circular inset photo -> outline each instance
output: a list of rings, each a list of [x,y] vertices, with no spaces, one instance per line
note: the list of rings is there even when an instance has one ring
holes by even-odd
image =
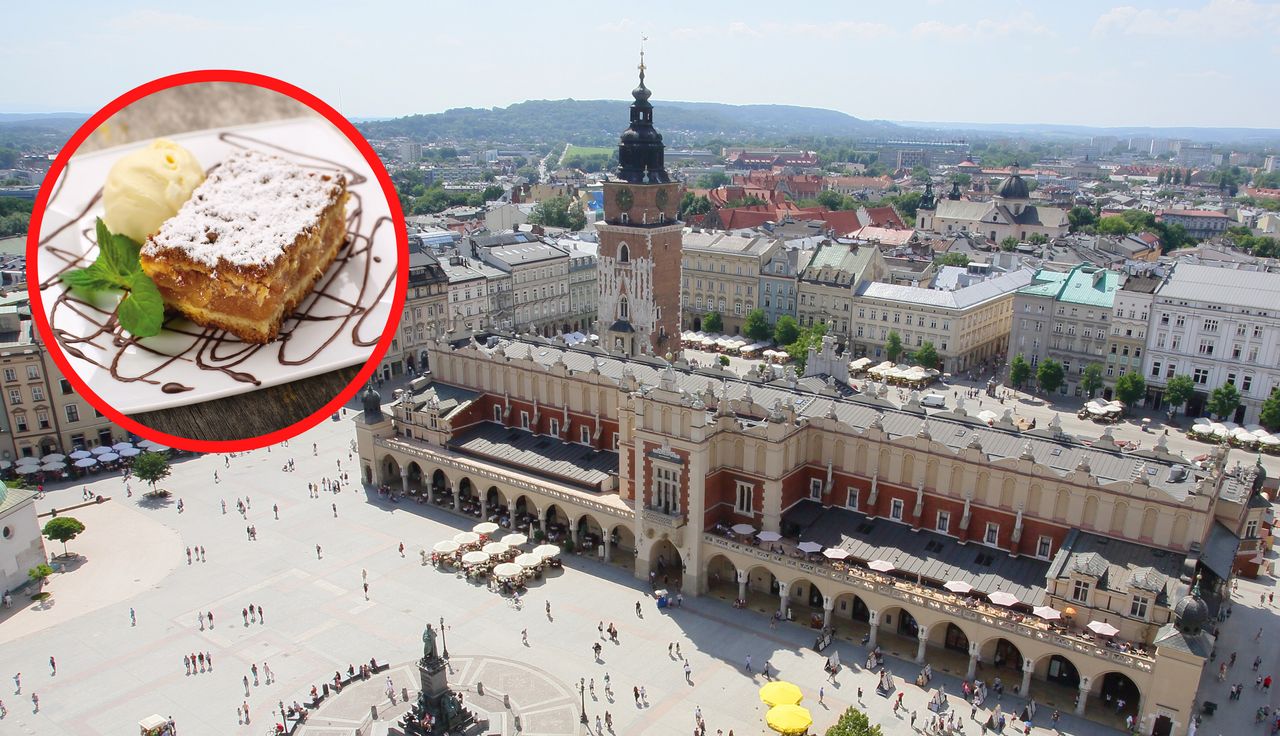
[[[376,154],[350,123],[318,98],[278,80],[241,72],[209,71],[166,77],[128,92],[89,119],[57,157],[35,204],[28,247],[29,287],[37,331],[70,382],[102,413],[139,435],[177,448],[206,451],[245,450],[285,440],[337,411],[367,381],[394,338],[407,283],[407,234],[394,188]]]

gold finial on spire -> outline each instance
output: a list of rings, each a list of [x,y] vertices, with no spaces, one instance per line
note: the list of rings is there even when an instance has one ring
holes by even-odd
[[[640,62],[638,67],[642,80],[646,69],[644,61],[644,44],[648,37],[642,33],[641,35],[640,52]]]

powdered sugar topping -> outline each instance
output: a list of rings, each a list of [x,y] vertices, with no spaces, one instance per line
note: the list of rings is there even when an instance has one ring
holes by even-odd
[[[346,181],[339,172],[308,169],[276,156],[252,150],[235,152],[224,160],[192,194],[176,215],[165,222],[143,247],[143,254],[154,257],[166,249],[179,249],[193,260],[214,268],[223,265],[242,267],[270,267],[303,234],[316,225],[324,211],[340,194]]]

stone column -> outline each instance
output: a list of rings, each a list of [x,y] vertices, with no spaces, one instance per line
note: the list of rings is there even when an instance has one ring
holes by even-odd
[[[481,521],[488,521],[487,516],[488,516],[487,499],[488,494],[484,493],[480,498]]]
[[[547,523],[546,512],[540,509],[538,516],[538,521],[539,527],[543,534],[545,539],[547,532]]]
[[[1031,685],[1031,680],[1035,665],[1034,659],[1024,658],[1022,669],[1022,680],[1020,689],[1020,693],[1023,698],[1030,698],[1030,694],[1029,690]]]
[[[823,624],[824,628],[829,628],[832,623],[832,619],[835,602],[835,597],[823,595],[823,608],[824,612],[823,619]]]
[[[749,578],[748,572],[743,570],[736,570],[736,579],[738,587],[738,600],[744,600],[747,598],[747,589]]]
[[[972,642],[969,645],[969,659],[967,672],[965,678],[967,680],[972,680],[975,676],[979,660],[979,644]]]
[[[579,532],[578,525],[570,523],[570,537],[576,552],[581,552],[578,548]]]
[[[607,564],[611,562],[612,545],[611,538],[611,533],[604,533],[602,535],[604,551],[604,562]]]
[[[407,468],[401,468],[400,473],[403,493],[407,494],[409,490],[409,472]]]
[[[928,636],[928,631],[927,627],[922,626],[918,628],[918,647],[915,661],[922,664],[925,660],[926,649]]]
[[[869,610],[869,636],[868,647],[874,649],[877,645],[877,640],[879,620],[879,612],[875,610]]]
[[[1078,694],[1078,701],[1074,710],[1075,715],[1083,715],[1085,711],[1087,700],[1089,693],[1089,683],[1087,679],[1083,679],[1080,684]]]
[[[788,595],[790,584],[785,582],[779,581],[779,595],[780,599],[779,608],[779,613],[782,619],[786,621],[789,603]]]
[[[452,488],[453,492],[453,509],[456,513],[461,511],[461,504],[460,485],[456,488]]]

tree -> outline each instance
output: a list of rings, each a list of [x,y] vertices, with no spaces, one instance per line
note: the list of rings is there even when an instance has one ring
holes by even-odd
[[[712,205],[707,196],[699,196],[695,197],[692,193],[687,192],[682,198],[679,211],[679,218],[684,219],[690,216],[705,214],[711,211]]]
[[[529,216],[530,223],[551,227],[559,227],[577,231],[585,227],[586,219],[581,203],[575,200],[571,201],[568,197],[552,197],[536,204]]]
[[[963,188],[968,186],[971,183],[972,179],[971,175],[967,173],[953,173],[950,177],[950,181],[959,185]]]
[[[1280,430],[1280,388],[1275,388],[1261,406],[1260,423],[1269,430],[1274,431]]]
[[[824,736],[883,736],[883,732],[880,726],[871,723],[867,715],[853,707],[851,707],[844,712],[836,723],[827,729]]]
[[[85,530],[84,524],[73,517],[55,517],[44,525],[42,533],[45,538],[63,543],[64,547],[64,555],[67,554],[66,543]]]
[[[705,314],[702,321],[702,326],[704,331],[714,333],[719,333],[723,331],[723,322],[721,314],[717,311],[712,311]]]
[[[913,182],[921,184],[928,182],[931,178],[928,169],[922,165],[917,165],[911,170],[911,175]]]
[[[800,337],[800,328],[795,318],[790,315],[782,315],[777,321],[774,328],[773,338],[775,343],[780,346],[786,346],[795,342]]]
[[[1115,397],[1127,407],[1132,406],[1142,399],[1146,391],[1145,381],[1140,373],[1135,371],[1124,374],[1117,379],[1115,389]]]
[[[845,200],[844,196],[838,192],[833,190],[824,190],[817,195],[817,200],[818,204],[831,210],[838,210],[844,208]]]
[[[885,347],[886,356],[889,361],[897,362],[904,352],[903,349],[901,338],[897,331],[889,331],[887,341]]]
[[[1241,401],[1240,393],[1233,384],[1224,384],[1211,392],[1206,408],[1221,421],[1225,421],[1235,412]]]
[[[1102,365],[1095,363],[1086,366],[1081,379],[1081,388],[1087,393],[1089,398],[1093,398],[1095,392],[1104,385]]]
[[[713,172],[700,176],[696,181],[696,187],[700,189],[714,189],[729,184],[731,180],[729,176],[722,172]]]
[[[1039,363],[1036,375],[1037,382],[1042,390],[1047,393],[1054,393],[1062,386],[1065,376],[1062,364],[1052,359],[1048,359]]]
[[[1173,409],[1183,406],[1189,401],[1195,391],[1195,385],[1189,376],[1179,374],[1169,379],[1163,395],[1165,402]]]
[[[31,580],[36,583],[38,588],[42,586],[48,577],[52,576],[54,572],[53,568],[49,564],[42,563],[28,570],[28,575]]]
[[[1025,358],[1023,354],[1018,353],[1011,362],[1010,367],[1009,379],[1012,384],[1021,388],[1031,376],[1032,372],[1032,368],[1029,362]]]
[[[1018,238],[1012,236],[1008,236],[1000,241],[1000,249],[1007,252],[1012,251],[1020,244]]]
[[[926,368],[936,369],[940,359],[936,349],[932,342],[926,340],[913,354],[913,359],[916,364]]]
[[[1097,216],[1090,208],[1082,206],[1074,206],[1068,213],[1069,228],[1071,232],[1076,232],[1093,225],[1097,222]]]
[[[945,266],[951,266],[966,267],[970,261],[969,255],[958,252],[950,252],[942,255],[937,258],[937,264]]]
[[[743,333],[755,340],[760,341],[766,340],[770,337],[772,330],[768,322],[763,309],[759,308],[754,308],[747,314],[743,329]]]
[[[1182,173],[1181,169],[1175,169],[1174,174],[1173,181],[1174,185],[1180,185],[1182,182]]]
[[[1049,239],[1044,233],[1033,233],[1029,237],[1027,242],[1033,245],[1041,245],[1049,243]]]
[[[150,485],[152,489],[152,494],[156,492],[155,484],[169,476],[171,472],[170,464],[165,454],[154,452],[144,452],[134,458],[131,468],[132,474]]]
[[[794,362],[798,373],[803,374],[804,369],[810,348],[820,348],[822,340],[828,329],[826,322],[819,322],[810,327],[803,328],[795,341],[786,345],[784,349]]]

